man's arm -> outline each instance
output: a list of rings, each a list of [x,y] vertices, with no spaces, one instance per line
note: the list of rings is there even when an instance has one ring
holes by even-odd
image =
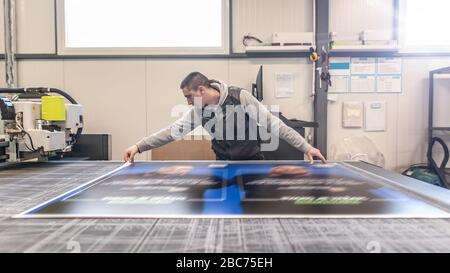
[[[181,138],[186,135],[200,125],[200,123],[195,117],[195,112],[193,108],[192,108],[179,119],[177,120],[169,126],[149,136],[142,139],[134,145],[130,147],[125,151],[123,159],[127,161],[133,162],[135,154],[150,150],[164,145]]]
[[[255,113],[254,115],[258,120],[260,116],[261,117],[267,117],[267,122],[262,122],[262,124],[266,129],[270,128],[274,125],[279,125],[279,137],[287,142],[292,146],[306,154],[311,161],[313,161],[313,156],[317,156],[325,163],[325,158],[321,154],[319,150],[313,147],[296,131],[287,125],[277,117],[271,113],[268,109],[246,90],[242,90],[240,96],[241,104],[245,106],[254,106],[259,113]],[[256,121],[261,124],[259,120]]]

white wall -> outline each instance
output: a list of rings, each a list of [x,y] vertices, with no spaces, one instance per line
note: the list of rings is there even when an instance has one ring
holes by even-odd
[[[50,86],[60,88],[68,92],[84,106],[85,120],[85,133],[112,133],[112,159],[120,159],[124,149],[142,138],[170,124],[177,117],[172,117],[170,111],[175,104],[187,104],[179,89],[180,82],[190,71],[201,71],[209,77],[218,79],[250,89],[251,85],[255,80],[259,65],[264,65],[264,74],[265,104],[280,104],[280,110],[289,118],[311,120],[312,116],[311,89],[312,67],[305,59],[281,58],[277,59],[156,59],[137,58],[139,59],[90,59],[72,60],[68,59],[52,60],[19,60],[18,65],[18,85],[23,87],[38,86]],[[248,1],[236,1],[233,9],[238,15],[234,17],[236,29],[243,30],[242,24],[250,24],[249,28],[260,30],[267,36],[274,31],[280,31],[289,26],[295,26],[292,30],[312,29],[311,0],[298,1],[292,0],[286,1],[283,5],[268,0]],[[55,53],[55,16],[53,0],[37,0],[33,1],[17,0],[18,11],[17,44],[19,53],[36,54],[43,54]],[[292,72],[295,76],[295,93],[292,99],[274,99],[274,78],[276,72]],[[151,159],[151,154],[147,153],[138,157],[142,159]],[[278,22],[275,29],[268,28],[274,20]],[[265,11],[266,16],[253,10]],[[238,31],[234,35],[243,36]],[[290,16],[284,16],[290,10]],[[298,18],[297,13],[303,15]]]
[[[371,139],[386,158],[386,167],[393,170],[402,171],[412,164],[426,162],[428,117],[428,83],[429,71],[450,65],[450,57],[444,58],[436,57],[403,58],[403,75],[402,80],[403,90],[402,94],[339,94],[336,102],[329,103],[328,112],[328,149],[337,144],[346,137],[362,134]],[[330,29],[338,33],[355,34],[364,29],[381,29],[392,30],[393,22],[391,18],[393,13],[393,0],[332,0],[330,4]],[[383,132],[366,132],[362,129],[343,129],[342,124],[342,102],[347,101],[371,101],[373,100],[383,100],[387,102],[387,130]],[[447,122],[446,126],[450,126],[448,103],[449,99],[450,79],[441,79],[436,82],[436,92],[438,97],[435,111],[439,123]]]
[[[245,52],[245,48],[241,41],[243,36],[249,34],[258,38],[265,42],[270,41],[272,33],[277,32],[313,32],[313,0],[285,0],[281,1],[267,0],[233,0],[233,7],[232,11],[233,23],[233,46],[234,52]]]
[[[363,30],[382,30],[388,32],[393,36],[394,17],[394,0],[330,0],[329,17],[330,15],[329,26],[331,32],[335,32],[340,36],[345,37],[357,35]]]
[[[91,133],[107,133],[112,135],[112,159],[119,159],[123,149],[146,134],[146,109],[145,94],[146,90],[145,69],[145,60],[125,60],[81,61],[77,60],[35,61],[20,61],[18,66],[19,76],[19,86],[51,86],[62,89],[70,93],[77,101],[83,105],[85,125],[84,132]]]
[[[35,0],[31,1],[27,0],[16,0],[17,40],[17,53],[22,54],[29,54],[34,53],[49,54],[56,53],[55,38],[56,40],[55,34],[55,1],[51,0]]]
[[[432,58],[404,58],[404,73],[403,84],[405,93],[399,96],[398,143],[398,160],[397,165],[403,168],[410,164],[420,162],[424,162],[426,158],[427,146],[428,110],[429,71],[440,68],[450,66],[450,57],[436,57]],[[435,104],[434,106],[435,126],[450,126],[450,118],[448,104],[450,101],[450,80],[447,78],[435,80]],[[450,135],[446,132],[442,137],[448,141]]]
[[[230,61],[229,72],[230,77],[229,80],[230,84],[243,87],[251,91],[251,85],[258,70],[260,65],[263,65],[263,74],[264,78],[263,87],[264,98],[262,103],[271,109],[272,105],[279,106],[282,114],[289,118],[309,121],[313,121],[313,101],[311,96],[312,92],[312,73],[311,64],[304,58],[293,58],[289,59],[256,59],[234,60]],[[293,73],[294,79],[295,92],[292,98],[276,98],[275,93],[275,74],[281,72]],[[312,133],[309,129],[306,132],[306,137]]]
[[[0,4],[0,54],[4,54],[5,52],[5,41],[4,24],[4,5],[2,4]]]
[[[171,116],[171,110],[176,105],[186,105],[187,103],[179,88],[180,83],[187,74],[193,71],[198,71],[203,73],[208,77],[228,82],[229,78],[228,66],[229,66],[228,60],[222,59],[194,60],[172,60],[147,60],[147,72],[146,76],[148,85],[147,95],[146,99],[147,103],[147,122],[150,133],[155,132],[164,127],[179,117]]]
[[[428,110],[428,74],[430,70],[446,66],[450,66],[450,58],[443,59],[417,58],[405,58],[403,61],[403,80],[402,78],[403,92],[400,94],[340,94],[337,101],[329,104],[328,129],[329,131],[328,148],[339,143],[343,138],[362,134],[370,138],[381,152],[385,155],[386,161],[386,167],[392,169],[400,171],[405,169],[412,164],[425,162],[426,158],[427,144]],[[384,132],[364,132],[364,129],[346,129],[342,127],[342,103],[345,101],[360,101],[364,102],[378,100],[387,101],[387,130]],[[447,90],[450,86],[448,80],[447,83],[441,82],[441,86],[437,86],[437,91],[441,96],[445,83]],[[441,120],[443,117],[442,107],[436,107],[435,112]],[[439,100],[443,104],[445,97],[440,96]]]
[[[85,118],[85,132],[92,133],[112,133],[113,159],[120,159],[123,149],[137,141],[144,136],[153,133],[166,126],[177,118],[171,116],[171,108],[179,103],[185,106],[186,102],[179,89],[180,82],[190,71],[203,71],[208,77],[223,80],[231,84],[249,88],[255,79],[259,65],[264,65],[264,80],[265,98],[264,103],[270,105],[275,104],[280,105],[280,109],[286,117],[299,119],[312,120],[312,106],[309,94],[311,89],[310,80],[312,72],[305,60],[301,59],[241,60],[211,59],[178,60],[170,59],[155,60],[151,59],[138,59],[126,60],[23,60],[18,63],[19,86],[51,86],[63,89],[69,93],[84,106]],[[295,76],[295,93],[293,99],[288,100],[274,98],[274,78],[276,72],[292,72]],[[140,158],[151,158],[146,155]]]
[[[86,132],[112,134],[114,159],[120,159],[122,150],[142,137],[170,124],[175,118],[170,116],[170,110],[173,105],[186,103],[178,88],[181,80],[189,71],[200,70],[210,77],[220,79],[249,89],[256,76],[259,65],[264,65],[264,104],[279,104],[283,113],[288,117],[308,120],[312,120],[311,77],[311,66],[306,58],[246,59],[148,59],[139,59],[81,60],[20,60],[18,66],[18,76],[19,86],[53,86],[66,90],[84,105],[86,125]],[[329,104],[328,137],[330,146],[337,143],[344,137],[362,133],[371,138],[387,158],[387,168],[401,170],[408,166],[425,160],[428,94],[428,70],[450,65],[450,58],[418,58],[404,58],[403,93],[390,95],[358,94],[339,95],[337,102]],[[233,6],[234,46],[238,51],[243,49],[240,45],[240,37],[247,32],[267,38],[274,31],[312,30],[312,5],[310,1],[235,0]],[[53,36],[55,31],[54,20],[53,0],[40,0],[30,1],[20,0],[18,17],[20,21],[18,45],[22,53],[48,53],[55,52]],[[333,0],[331,18],[334,32],[358,32],[364,28],[388,27],[392,22],[384,18],[380,8],[367,9],[368,5],[380,3],[386,7],[386,14],[391,14],[392,0]],[[388,109],[388,128],[386,132],[376,133],[365,133],[361,130],[343,130],[341,123],[342,102],[349,100],[386,100]],[[278,72],[292,72],[295,76],[295,93],[292,99],[275,99],[274,94],[274,74]],[[441,119],[448,117],[449,107],[445,105],[447,97],[441,100]],[[438,81],[438,91],[449,87],[449,79]],[[0,63],[0,80],[4,85],[4,64]],[[151,159],[150,153],[139,157]],[[36,14],[27,12],[36,8]],[[364,14],[352,17],[352,12],[359,14]],[[33,43],[34,38],[44,38]],[[42,16],[47,19],[39,21]]]
[[[56,53],[55,40],[55,0],[35,0],[31,1],[23,0],[16,0],[16,22],[17,38],[18,40],[16,45],[17,53],[21,54],[42,53],[46,54]],[[0,4],[0,54],[4,54],[5,50],[4,23],[4,7],[3,0]]]

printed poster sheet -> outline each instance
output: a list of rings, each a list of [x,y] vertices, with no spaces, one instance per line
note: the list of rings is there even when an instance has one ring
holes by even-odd
[[[311,165],[306,162],[290,162],[264,163],[158,162],[142,162],[127,166],[90,182],[23,213],[16,217],[49,218],[87,217],[154,218],[231,217],[235,218],[246,217],[305,217],[309,218],[320,217],[338,218],[343,217],[447,217],[448,213],[417,197],[398,190],[377,178],[362,172],[356,172],[351,168],[337,163]]]

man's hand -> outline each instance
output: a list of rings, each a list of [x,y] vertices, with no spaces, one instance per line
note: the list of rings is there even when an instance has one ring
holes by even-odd
[[[318,157],[325,165],[326,161],[326,160],[319,150],[313,147],[306,153],[311,165],[312,164],[314,163],[314,156]]]
[[[132,145],[124,151],[123,160],[127,162],[133,163],[135,155],[139,152],[137,145]]]

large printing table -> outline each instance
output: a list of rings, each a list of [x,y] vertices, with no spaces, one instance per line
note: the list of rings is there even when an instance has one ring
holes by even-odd
[[[310,165],[300,161],[246,162],[139,162],[129,166],[119,162],[77,162],[30,163],[7,167],[0,170],[0,252],[248,252],[450,252],[450,192],[362,162],[346,162]]]

